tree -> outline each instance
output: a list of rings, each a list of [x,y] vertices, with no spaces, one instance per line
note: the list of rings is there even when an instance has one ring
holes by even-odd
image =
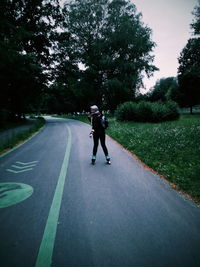
[[[173,101],[179,104],[180,105],[181,105],[181,101],[182,99],[179,86],[178,82],[176,82],[172,84],[166,94],[166,97],[167,101]]]
[[[181,99],[181,104],[185,106],[189,106],[191,114],[192,114],[192,107],[195,105],[200,103],[200,38],[196,37],[194,38],[189,39],[186,45],[182,51],[179,58],[178,79],[180,87]],[[194,34],[197,35],[200,33],[200,1],[197,7],[196,5],[196,7],[194,12],[195,18],[196,16],[196,21],[192,24],[191,25],[194,31]]]
[[[156,68],[151,64],[154,58],[150,54],[155,45],[151,40],[151,30],[141,22],[141,14],[137,14],[135,5],[126,0],[87,0],[83,1],[79,0],[74,0],[65,5],[63,12],[65,18],[64,29],[64,34],[68,34],[68,43],[65,39],[60,45],[66,48],[64,56],[62,56],[60,62],[65,61],[70,61],[72,65],[77,66],[80,62],[86,67],[81,73],[80,82],[78,87],[82,93],[79,94],[85,97],[87,92],[89,96],[87,103],[93,104],[94,102],[104,108],[114,110],[118,104],[131,99],[134,99],[136,91],[141,81],[141,74],[144,70],[150,76]]]
[[[149,77],[157,68],[151,64],[153,57],[149,54],[152,50],[155,44],[151,40],[151,30],[141,22],[141,14],[137,14],[135,6],[129,1],[116,1],[109,2],[108,9],[108,13],[107,24],[105,34],[107,42],[105,47],[106,51],[106,61],[107,67],[105,70],[104,76],[106,79],[104,89],[107,102],[109,106],[115,109],[118,104],[130,100],[134,100],[138,89],[142,81],[142,72],[146,72]]]
[[[0,18],[0,81],[2,88],[0,95],[0,109],[7,109],[14,117],[17,113],[18,117],[36,107],[37,104],[48,82],[48,75],[47,71],[53,59],[50,54],[50,50],[55,39],[56,33],[56,29],[61,19],[59,7],[57,0],[50,1],[50,0],[5,0],[1,1]]]
[[[198,4],[195,8],[193,12],[193,14],[195,17],[195,19],[191,25],[192,29],[194,30],[194,34],[196,35],[200,34],[200,0],[198,0]]]
[[[158,101],[166,102],[167,98],[167,94],[170,88],[173,87],[177,85],[177,82],[175,77],[169,77],[167,78],[162,78],[158,80],[150,93],[148,93],[149,99],[149,100],[153,102]]]
[[[181,53],[179,60],[178,78],[180,87],[181,99],[181,104],[184,106],[189,106],[191,114],[192,114],[192,107],[195,105],[200,103],[200,38],[190,38],[186,46]]]

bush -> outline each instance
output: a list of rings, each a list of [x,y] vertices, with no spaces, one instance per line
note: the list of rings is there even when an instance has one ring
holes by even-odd
[[[137,115],[136,120],[139,121],[143,122],[147,121],[151,121],[152,119],[153,113],[152,115],[152,110],[151,103],[149,102],[142,101],[137,104]]]
[[[179,118],[180,116],[178,109],[179,111],[179,107],[177,103],[173,101],[170,101],[166,103],[167,111],[167,120],[175,120]]]
[[[159,102],[153,103],[142,101],[137,104],[133,102],[126,102],[118,106],[116,111],[115,113],[117,120],[124,121],[128,121],[147,122],[158,122],[174,120],[179,118],[178,106],[175,102],[171,101],[164,104]]]
[[[167,115],[167,109],[165,104],[161,104],[160,102],[155,102],[151,104],[152,110],[152,120],[150,121],[155,122],[157,122],[166,121]]]
[[[137,115],[137,104],[133,102],[129,101],[131,102],[126,102],[122,104],[119,105],[116,110],[115,114],[118,120],[123,121],[130,121],[136,119]]]

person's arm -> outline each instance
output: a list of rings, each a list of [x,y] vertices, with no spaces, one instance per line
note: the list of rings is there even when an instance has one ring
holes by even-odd
[[[89,135],[91,137],[92,137],[94,132],[93,125],[92,115],[90,114],[88,117],[88,119],[91,123],[92,129]]]
[[[89,115],[87,116],[89,121],[91,122],[91,115]]]
[[[95,129],[92,129],[89,135],[91,138],[93,136],[94,130]]]

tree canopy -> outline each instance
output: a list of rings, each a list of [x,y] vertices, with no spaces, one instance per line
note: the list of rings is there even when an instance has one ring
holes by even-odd
[[[41,101],[41,95],[48,82],[48,75],[49,67],[52,61],[50,51],[56,31],[58,25],[60,20],[60,9],[57,0],[4,0],[1,1],[0,16],[0,81],[1,85],[0,98],[0,110],[6,112],[11,116],[20,116],[26,112],[38,108]]]
[[[62,83],[77,96],[80,108],[87,108],[90,104],[95,103],[106,109],[114,110],[118,104],[128,100],[134,99],[135,94],[138,89],[142,79],[142,73],[145,72],[149,77],[157,68],[152,65],[153,57],[151,54],[155,44],[151,39],[151,30],[141,22],[141,14],[137,13],[135,5],[129,1],[123,0],[115,0],[111,1],[105,0],[89,0],[83,1],[79,0],[75,0],[70,2],[66,2],[63,12],[64,19],[63,28],[63,36],[65,36],[59,44],[61,49],[60,59],[58,69],[59,72],[58,79],[62,76]],[[61,75],[74,69],[76,74],[71,80],[71,75]],[[78,72],[77,67],[80,63],[84,68]]]
[[[171,88],[177,85],[177,81],[175,77],[168,77],[166,78],[162,78],[158,80],[157,81],[155,85],[152,90],[148,93],[148,99],[153,102],[159,101],[164,102],[168,101],[167,100],[167,94],[170,89]]]
[[[191,25],[194,32],[195,37],[189,39],[186,45],[182,51],[179,58],[178,79],[180,87],[181,101],[181,105],[189,106],[192,114],[192,106],[200,103],[200,39],[198,36],[200,33],[200,0],[199,3],[195,8],[193,13],[195,16],[195,21]]]
[[[198,3],[195,8],[193,12],[194,18],[195,16],[193,23],[192,22],[191,26],[194,31],[194,34],[197,35],[199,35],[200,33],[200,0],[198,0]]]
[[[0,121],[5,113],[11,117],[20,117],[27,112],[43,110],[50,112],[71,112],[84,110],[94,103],[105,109],[114,111],[117,105],[128,100],[134,100],[136,93],[142,82],[143,75],[151,76],[157,68],[153,64],[154,58],[152,54],[155,44],[151,38],[151,30],[142,21],[142,15],[138,13],[134,4],[128,0],[78,0],[66,1],[62,9],[59,4],[59,0],[1,0],[0,7],[0,81],[1,85],[0,98]]]

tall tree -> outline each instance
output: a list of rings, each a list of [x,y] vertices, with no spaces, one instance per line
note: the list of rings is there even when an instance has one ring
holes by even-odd
[[[175,77],[170,77],[166,78],[162,78],[158,80],[150,93],[148,93],[149,97],[149,100],[154,102],[156,101],[160,101],[165,102],[167,99],[167,94],[170,88],[175,86],[177,85],[177,81]]]
[[[12,0],[1,0],[0,19],[0,72],[0,81],[3,86],[1,93],[0,109],[4,108],[13,114],[18,114],[19,118],[23,112],[28,111],[41,96],[42,91],[46,86],[48,79],[47,70],[52,61],[50,50],[54,41],[55,41],[56,29],[58,27],[60,19],[60,10],[58,0]]]
[[[178,76],[180,88],[181,98],[181,104],[190,107],[190,111],[192,114],[192,107],[195,105],[200,103],[200,38],[191,38],[181,53],[179,60],[179,63]]]
[[[106,79],[105,84],[106,98],[108,105],[114,108],[120,103],[133,99],[134,101],[137,90],[142,82],[142,72],[146,72],[149,77],[157,68],[151,64],[154,58],[150,54],[155,44],[151,40],[151,30],[142,23],[141,18],[141,14],[138,14],[135,6],[130,1],[118,0],[111,1],[108,6],[108,15],[105,32],[107,42],[105,46],[106,52],[106,61],[107,67],[105,70],[105,75]]]
[[[200,0],[198,0],[198,6],[197,4],[193,12],[194,18],[195,16],[193,23],[192,22],[191,26],[194,31],[194,34],[197,35],[199,35],[200,33]]]
[[[200,0],[197,6],[196,6],[193,14],[195,15],[195,21],[191,25],[194,31],[195,38],[189,39],[186,45],[182,51],[179,58],[178,79],[180,87],[181,99],[181,104],[185,106],[190,106],[190,111],[192,114],[192,107],[195,105],[200,103],[200,39],[198,36],[200,33]]]
[[[144,70],[150,76],[156,68],[151,64],[154,57],[150,55],[155,45],[151,38],[151,30],[141,22],[141,15],[137,13],[135,5],[131,1],[123,0],[87,0],[83,1],[79,0],[74,0],[70,2],[67,2],[63,11],[65,19],[64,32],[68,34],[68,42],[62,42],[68,48],[65,55],[62,60],[70,61],[73,65],[83,64],[85,68],[81,73],[79,87],[83,101],[91,104],[95,102],[101,106],[109,109],[114,110],[118,104],[127,100],[134,99],[135,93],[141,81],[141,74]],[[89,99],[85,99],[87,94]]]
[[[101,53],[102,37],[103,29],[104,25],[105,7],[107,0],[103,0],[99,1],[95,0],[89,0],[83,1],[80,0],[76,1],[66,2],[63,12],[65,18],[65,22],[63,25],[63,33],[61,33],[61,39],[59,43],[60,57],[59,65],[57,71],[59,72],[58,79],[62,76],[64,78],[62,81],[66,88],[66,90],[74,90],[75,101],[78,105],[80,109],[84,109],[93,103],[100,104],[102,96],[101,90],[102,82],[102,73],[99,67],[99,61]],[[77,73],[76,78],[74,75],[72,80],[68,66],[71,66],[70,69],[77,69],[80,63],[84,66],[84,70],[75,72]],[[61,72],[65,73],[69,75],[61,75]]]
[[[166,97],[167,101],[173,101],[179,104],[180,106],[182,101],[182,96],[180,92],[180,88],[178,82],[179,81],[177,81],[173,83],[170,87],[166,94]]]

